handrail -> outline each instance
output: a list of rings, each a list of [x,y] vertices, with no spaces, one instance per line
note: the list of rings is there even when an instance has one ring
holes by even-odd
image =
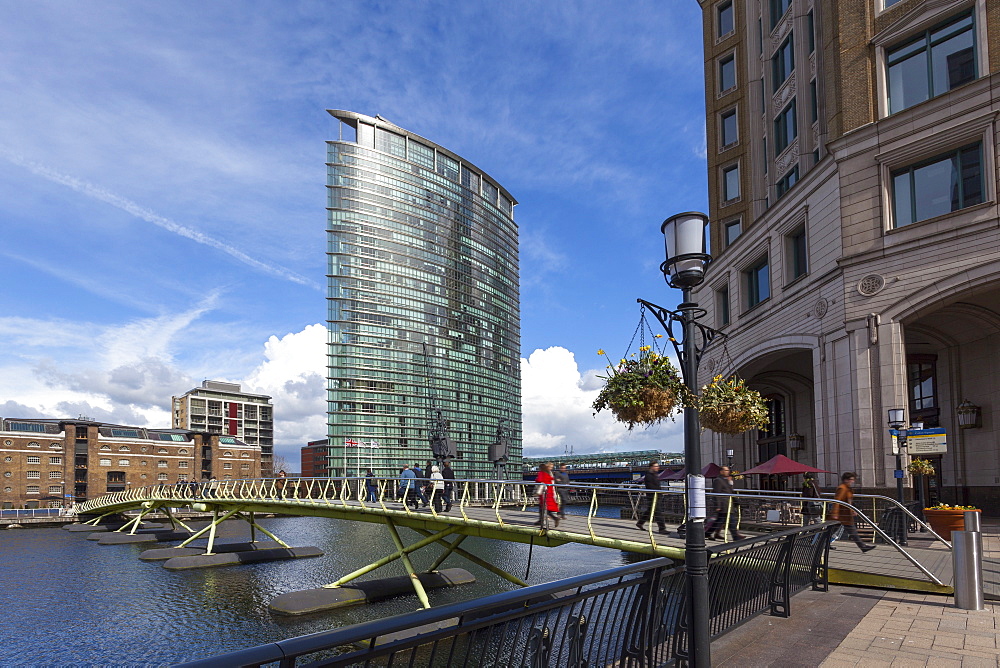
[[[323,496],[314,503],[348,508],[348,492],[354,481],[364,481],[362,476],[350,476],[339,478],[286,478],[279,486],[278,479],[250,479],[218,481],[214,483],[181,483],[173,485],[153,485],[109,494],[81,504],[77,509],[81,514],[97,508],[137,503],[169,506],[172,501],[186,505],[208,501],[251,500],[255,492],[272,503],[301,506],[314,501],[311,496],[315,483],[321,483]],[[471,521],[465,510],[470,504],[469,493],[471,485],[485,486],[488,494],[495,489],[495,499],[484,499],[493,510],[500,524],[505,525],[499,511],[504,495],[503,488],[513,486],[530,499],[535,495],[526,487],[538,485],[534,481],[504,480],[455,479],[452,484],[464,486],[458,509],[465,521]],[[826,504],[836,504],[846,507],[855,513],[859,519],[871,525],[887,544],[891,545],[926,576],[940,586],[942,582],[895,541],[858,507],[835,499],[803,497]],[[669,495],[686,496],[686,490],[675,488],[648,490],[634,485],[629,487],[597,485],[585,485],[594,495],[600,490],[654,495],[656,502],[663,503],[660,496]],[[731,493],[706,492],[706,497],[739,498],[788,502],[789,496],[769,494],[746,495],[735,491]],[[285,496],[290,484],[293,492],[303,487],[303,482],[311,497],[305,499]],[[551,484],[553,488],[580,489],[580,484]],[[657,545],[650,522],[649,542],[653,547]],[[380,503],[384,509],[384,498],[389,490],[382,488],[380,492]],[[592,502],[587,518],[594,514],[596,507]],[[414,514],[405,502],[403,508],[408,515]],[[874,495],[875,498],[893,499]]]

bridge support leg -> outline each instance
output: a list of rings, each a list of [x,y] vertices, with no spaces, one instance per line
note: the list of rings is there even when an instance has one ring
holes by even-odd
[[[456,553],[479,566],[519,586],[524,587],[529,585],[519,578],[472,554],[465,550],[458,547],[457,543],[453,545],[447,541],[442,541],[450,546]],[[414,529],[416,532],[426,536],[430,535],[429,531],[421,529]]]
[[[189,532],[189,533],[195,531],[178,518],[175,518],[171,512],[169,507],[162,508],[170,521],[172,529],[176,530],[176,526],[179,525],[185,530]]]
[[[215,511],[215,517],[210,524],[195,533],[176,547],[181,548],[185,547],[192,542],[213,529],[217,522],[221,522],[226,520],[240,512],[239,508],[227,512],[220,520],[218,517],[218,510]]]
[[[418,598],[425,609],[429,609],[431,607],[425,590],[410,560],[396,528],[391,519],[387,518],[386,522],[391,534],[396,547],[408,573]]]
[[[353,572],[341,578],[335,582],[324,586],[324,588],[336,588],[341,586],[354,579],[403,557],[405,555],[420,549],[432,543],[440,541],[445,543],[442,539],[446,536],[456,531],[458,527],[454,526],[433,534],[428,533],[428,537],[406,547],[400,552],[392,554]],[[435,570],[432,566],[429,571]]]
[[[239,517],[249,523],[251,527],[251,537],[254,538],[254,528],[259,530],[284,548],[290,548],[287,544],[272,533],[257,523],[254,518],[254,514],[250,512],[249,517],[240,512]]]
[[[136,531],[139,527],[143,518],[148,514],[154,511],[155,507],[142,509],[137,517],[129,521],[119,529],[116,531],[119,533],[124,533],[127,528],[130,528],[129,535],[135,535]]]
[[[427,568],[428,572],[435,572],[443,563],[468,536],[463,535],[459,535],[454,542],[442,541],[440,542],[447,544],[448,548]]]
[[[101,515],[96,518],[83,522],[84,526],[85,525],[97,526],[100,522],[100,521],[109,516],[117,514],[117,511],[111,511],[113,512],[108,512]]]

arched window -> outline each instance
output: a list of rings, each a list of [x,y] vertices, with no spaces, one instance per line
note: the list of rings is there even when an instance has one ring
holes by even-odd
[[[123,445],[119,447],[119,451],[122,452],[129,452],[130,450],[129,446],[125,445]]]

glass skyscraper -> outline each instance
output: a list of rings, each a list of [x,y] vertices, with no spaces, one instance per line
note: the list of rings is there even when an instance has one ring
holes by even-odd
[[[330,109],[337,122],[337,138],[328,142],[328,432],[331,475],[355,475],[371,465],[378,475],[395,476],[402,464],[432,460],[431,435],[449,437],[458,452],[453,464],[457,477],[489,478],[496,474],[497,441],[507,445],[508,470],[520,478],[521,434],[518,231],[513,219],[514,198],[488,175],[458,155],[381,118]]]

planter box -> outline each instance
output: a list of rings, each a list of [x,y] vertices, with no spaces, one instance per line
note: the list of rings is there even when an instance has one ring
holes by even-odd
[[[973,511],[945,509],[936,510],[928,509],[924,509],[924,515],[933,530],[945,540],[950,541],[952,531],[961,531],[965,529],[964,520],[964,512],[980,512],[979,510]]]

